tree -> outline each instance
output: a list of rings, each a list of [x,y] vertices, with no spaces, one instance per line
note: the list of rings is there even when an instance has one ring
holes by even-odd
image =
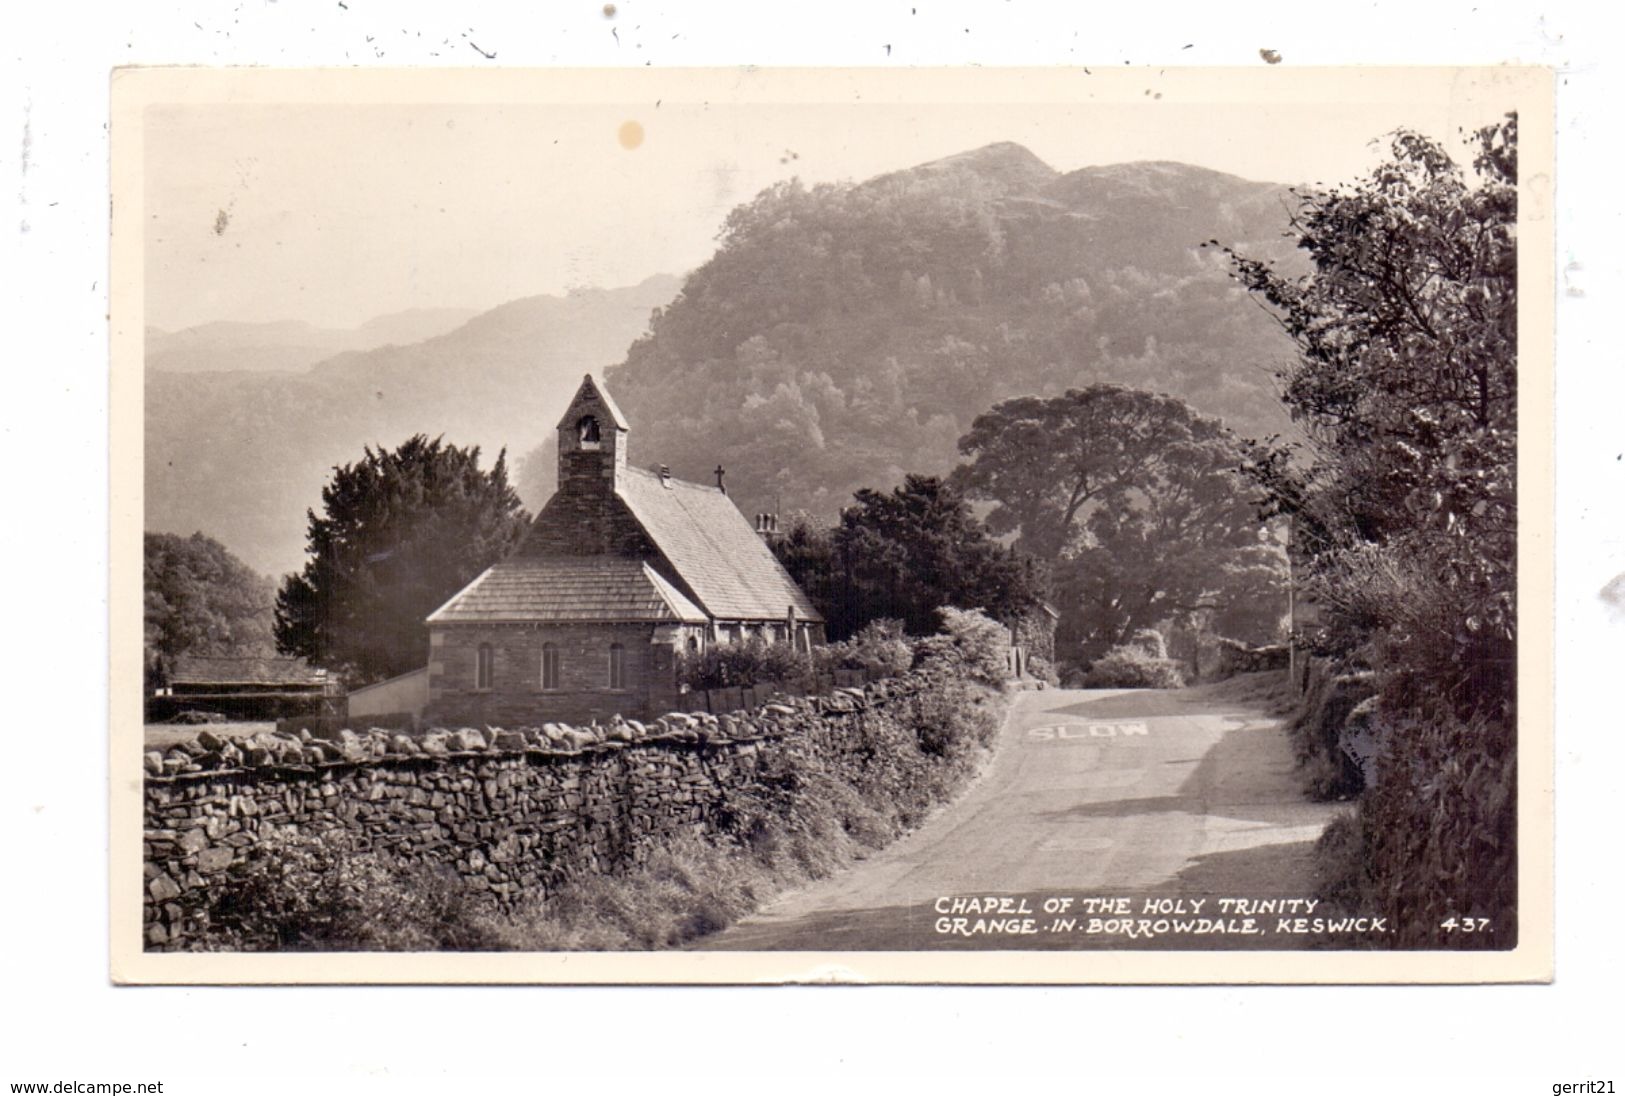
[[[1392,136],[1391,159],[1364,181],[1325,192],[1300,194],[1293,227],[1314,268],[1304,279],[1282,276],[1271,263],[1231,254],[1236,277],[1263,300],[1298,347],[1298,358],[1280,377],[1284,401],[1309,438],[1298,450],[1277,444],[1258,447],[1251,466],[1275,510],[1292,515],[1314,590],[1350,649],[1380,635],[1421,675],[1474,710],[1510,709],[1515,631],[1517,361],[1516,348],[1516,116],[1477,132],[1471,181],[1436,142],[1404,130]]]
[[[1237,474],[1243,449],[1219,421],[1197,415],[1178,399],[1102,383],[1053,398],[1026,397],[1005,401],[979,417],[958,447],[970,459],[953,474],[971,497],[994,503],[987,520],[991,530],[1017,533],[1017,544],[1052,562],[1062,618],[1057,641],[1083,658],[1093,658],[1142,629],[1176,618],[1189,622],[1240,621],[1243,601],[1279,618],[1285,611],[1285,557],[1280,545],[1259,520],[1246,483]]]
[[[1329,873],[1360,905],[1393,917],[1393,946],[1504,946],[1516,929],[1518,882],[1516,667],[1517,118],[1475,133],[1472,179],[1433,141],[1403,130],[1392,137],[1390,160],[1353,185],[1301,195],[1292,228],[1314,265],[1306,278],[1287,278],[1268,263],[1231,254],[1236,277],[1264,303],[1297,345],[1297,358],[1280,378],[1286,404],[1309,438],[1302,448],[1261,445],[1251,466],[1275,510],[1291,515],[1308,590],[1327,624],[1322,651],[1372,670],[1378,691],[1366,727],[1381,738],[1376,777],[1341,833],[1342,845],[1358,853]],[[1503,935],[1499,942],[1442,937],[1437,927],[1449,917],[1488,915]]]
[[[267,578],[253,571],[220,543],[198,531],[190,537],[148,532],[144,538],[144,638],[149,669],[166,674],[176,658],[184,654],[261,656],[273,650],[273,586]]]
[[[479,447],[463,449],[417,434],[391,453],[367,447],[363,461],[337,468],[322,494],[323,515],[308,511],[307,560],[301,574],[286,576],[277,597],[275,633],[279,649],[363,681],[376,680],[421,667],[427,658],[426,616],[491,563],[507,554],[524,534],[529,518],[508,481],[504,451],[489,471],[479,469]]]
[[[908,475],[903,485],[888,493],[862,488],[833,530],[819,530],[804,518],[793,522],[774,548],[782,563],[824,613],[831,638],[846,638],[874,619],[900,619],[910,633],[924,635],[937,631],[940,607],[977,608],[996,618],[1011,619],[1040,602],[1044,578],[1035,563],[991,538],[958,491],[937,477]]]
[[[1018,544],[1035,556],[1055,561],[1074,544],[1082,522],[1100,500],[1148,480],[1168,465],[1174,446],[1197,445],[1218,438],[1224,429],[1216,420],[1202,419],[1178,399],[1112,384],[1097,384],[1052,398],[1024,397],[1003,401],[976,418],[970,431],[958,441],[959,452],[969,460],[954,473],[954,481],[968,497],[995,503],[986,520],[992,533],[1019,533]]]
[[[1197,629],[1247,624],[1247,610],[1272,615],[1277,622],[1286,612],[1284,549],[1260,521],[1246,485],[1237,472],[1239,449],[1232,439],[1219,435],[1197,442],[1173,443],[1135,479],[1099,499],[1083,524],[1082,534],[1055,565],[1064,613],[1059,638],[1089,659],[1125,641],[1137,631],[1178,619]],[[1235,638],[1263,638],[1250,626],[1252,634]]]
[[[826,632],[831,639],[844,639],[857,629],[837,620],[836,604],[843,596],[840,591],[842,578],[838,564],[833,529],[821,526],[805,511],[797,511],[784,517],[782,534],[769,543],[775,556],[825,618]]]

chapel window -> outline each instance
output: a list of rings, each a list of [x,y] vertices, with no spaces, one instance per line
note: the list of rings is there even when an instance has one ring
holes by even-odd
[[[543,644],[541,660],[541,687],[546,690],[558,689],[560,685],[560,654],[556,645],[550,642]]]
[[[487,643],[483,643],[478,646],[476,664],[476,688],[484,690],[493,688],[494,672],[494,651],[491,645]]]
[[[620,690],[625,688],[624,646],[619,643],[613,643],[609,649],[609,663],[608,668],[609,688],[613,690]]]

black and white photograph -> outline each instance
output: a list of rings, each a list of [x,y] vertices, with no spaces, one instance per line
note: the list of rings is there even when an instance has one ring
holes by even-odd
[[[1552,78],[1535,68],[1288,69],[1264,58],[1251,69],[637,70],[124,70],[113,77],[112,950],[119,982],[1237,982],[1528,982],[1551,978]]]

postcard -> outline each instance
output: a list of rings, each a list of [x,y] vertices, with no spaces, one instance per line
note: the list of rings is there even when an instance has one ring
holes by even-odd
[[[113,978],[122,983],[1455,983],[1548,981],[1552,974],[1552,73],[1537,68],[1299,68],[1252,69],[118,70],[113,77],[111,922]]]

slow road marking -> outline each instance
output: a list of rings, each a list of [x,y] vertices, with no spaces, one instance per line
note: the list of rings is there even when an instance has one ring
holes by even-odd
[[[1027,733],[1029,738],[1041,741],[1071,740],[1139,736],[1148,736],[1147,723],[1136,721],[1113,721],[1105,722],[1050,724],[1030,728]]]

